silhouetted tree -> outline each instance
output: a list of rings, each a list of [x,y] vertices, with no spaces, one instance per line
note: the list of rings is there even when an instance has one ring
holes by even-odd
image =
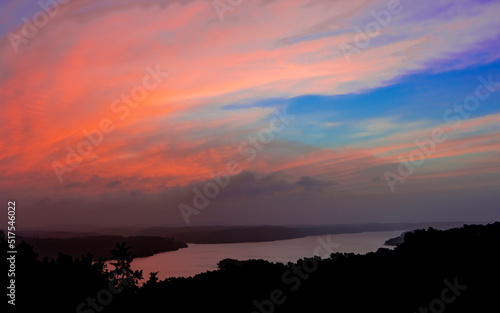
[[[131,247],[126,245],[126,241],[122,243],[117,243],[116,248],[111,250],[112,257],[110,259],[116,261],[111,263],[115,268],[109,273],[112,281],[116,282],[115,288],[124,288],[130,291],[136,291],[138,287],[139,281],[143,279],[143,270],[132,270],[131,265],[136,256],[130,251]]]

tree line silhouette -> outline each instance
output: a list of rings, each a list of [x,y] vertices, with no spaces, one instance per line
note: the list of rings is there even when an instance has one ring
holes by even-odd
[[[160,281],[155,273],[150,273],[147,281],[140,287],[143,271],[132,271],[131,266],[135,257],[126,243],[118,243],[110,253],[113,269],[108,269],[103,258],[95,260],[91,253],[75,258],[61,253],[57,258],[39,259],[33,246],[22,242],[17,247],[16,266],[16,312],[46,311],[55,312],[207,312],[372,312],[500,312],[500,303],[497,299],[500,292],[500,222],[487,225],[469,225],[444,231],[429,228],[406,233],[403,242],[392,250],[384,249],[362,255],[350,253],[332,253],[328,259],[306,258],[294,263],[284,264],[258,260],[239,261],[226,259],[219,262],[219,270],[210,271],[186,278],[170,278]],[[7,243],[5,239],[0,239],[2,268],[7,269],[6,255]],[[298,273],[297,268],[312,270]],[[2,286],[5,279],[7,275],[2,275]],[[318,265],[313,269],[308,263]]]

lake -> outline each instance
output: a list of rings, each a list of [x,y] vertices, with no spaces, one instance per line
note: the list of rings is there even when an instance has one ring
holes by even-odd
[[[349,252],[362,254],[376,251],[379,247],[393,248],[384,245],[385,240],[401,235],[404,230],[397,231],[353,233],[355,234],[340,234],[316,236],[312,236],[294,239],[265,242],[238,243],[228,244],[188,244],[188,248],[184,248],[177,251],[166,252],[143,258],[136,258],[131,265],[134,270],[143,270],[144,278],[148,280],[150,272],[159,272],[158,278],[162,280],[169,277],[187,277],[211,270],[216,270],[218,262],[226,258],[241,260],[256,259],[263,259],[272,262],[295,262],[299,259],[316,255],[324,258],[335,252]]]

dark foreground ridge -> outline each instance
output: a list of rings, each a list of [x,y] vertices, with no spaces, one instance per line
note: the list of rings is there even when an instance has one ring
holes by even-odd
[[[48,311],[53,312],[234,312],[259,312],[263,313],[282,312],[445,312],[500,312],[498,297],[500,293],[500,222],[486,225],[469,225],[444,231],[431,228],[407,233],[403,242],[393,250],[384,249],[363,255],[332,253],[329,258],[309,258],[286,264],[255,260],[242,261],[226,260],[219,263],[220,270],[200,274],[190,278],[174,278],[158,281],[154,274],[140,289],[137,284],[143,273],[131,272],[129,266],[134,258],[123,244],[113,251],[112,259],[116,260],[118,275],[105,270],[102,262],[94,262],[90,256],[74,259],[68,256],[60,256],[55,260],[39,261],[32,247],[23,243],[18,246],[17,262],[18,266],[16,312]],[[3,268],[7,267],[5,254],[7,242],[1,239]]]

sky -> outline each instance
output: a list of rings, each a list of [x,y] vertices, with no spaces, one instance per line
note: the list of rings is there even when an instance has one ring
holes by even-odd
[[[0,200],[17,202],[17,224],[27,227],[61,224],[189,226],[202,225],[300,225],[385,222],[465,221],[492,221],[500,219],[500,5],[499,1],[336,0],[193,0],[189,1],[115,0],[63,0],[19,1],[7,0],[0,3],[0,99]]]

